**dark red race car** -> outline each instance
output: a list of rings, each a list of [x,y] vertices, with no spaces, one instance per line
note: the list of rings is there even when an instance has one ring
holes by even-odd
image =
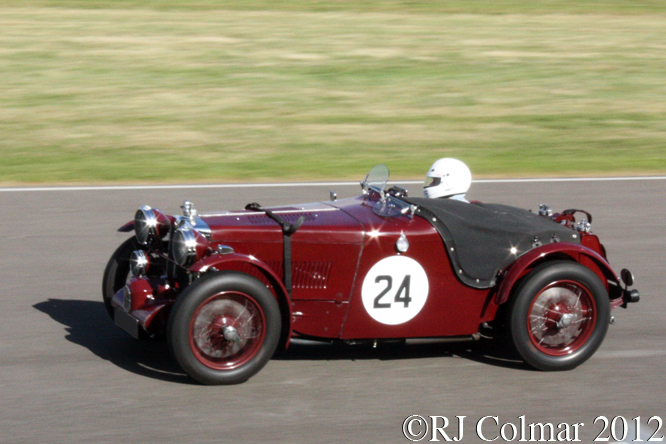
[[[376,341],[415,338],[476,337],[486,330],[505,331],[521,357],[533,367],[543,370],[570,370],[587,360],[598,349],[612,320],[611,309],[639,301],[638,291],[628,289],[633,283],[631,272],[623,269],[620,279],[607,262],[604,246],[590,230],[591,215],[573,208],[554,215],[545,205],[536,213],[503,205],[442,199],[411,198],[400,186],[387,189],[388,169],[379,164],[364,178],[360,197],[269,209],[251,203],[242,211],[198,214],[188,201],[183,205],[183,215],[170,216],[146,205],[137,211],[135,219],[119,229],[136,233],[120,246],[112,256],[104,273],[103,294],[105,306],[117,325],[135,337],[164,335],[174,356],[187,375],[205,384],[233,384],[245,381],[261,369],[278,349],[285,349],[292,338],[352,341]],[[585,214],[577,224],[574,213]]]

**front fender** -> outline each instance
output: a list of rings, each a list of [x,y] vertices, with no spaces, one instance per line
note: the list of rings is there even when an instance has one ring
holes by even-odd
[[[135,221],[133,220],[128,222],[119,228],[117,231],[122,232],[129,232],[133,230],[134,230]]]
[[[242,272],[259,277],[273,287],[273,291],[275,295],[282,312],[283,326],[281,345],[286,349],[291,338],[291,331],[292,311],[288,293],[282,281],[270,266],[262,261],[252,256],[236,253],[229,254],[214,254],[196,263],[189,268],[189,271],[193,273],[203,273],[214,270],[218,271],[227,270],[232,270]]]
[[[612,281],[619,285],[619,282],[616,275],[605,258],[595,251],[582,245],[570,243],[551,243],[532,250],[522,256],[508,268],[506,273],[502,280],[499,290],[496,294],[496,302],[498,306],[509,299],[511,293],[517,282],[533,268],[537,265],[548,260],[563,259],[570,259],[579,263],[590,269],[597,274],[608,290],[608,281]]]

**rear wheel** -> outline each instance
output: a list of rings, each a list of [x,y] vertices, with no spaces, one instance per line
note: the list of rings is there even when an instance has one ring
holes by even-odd
[[[249,275],[233,272],[221,272],[205,276],[188,287],[179,297],[172,310],[167,330],[167,339],[172,353],[185,372],[194,379],[205,384],[234,384],[244,382],[259,371],[270,359],[277,348],[281,331],[281,317],[278,303],[270,290],[262,283]]]
[[[541,370],[566,370],[574,368],[586,361],[600,346],[607,331],[610,315],[610,302],[605,287],[596,274],[589,269],[577,263],[564,261],[545,263],[534,269],[521,284],[511,304],[509,312],[509,330],[513,344],[520,355],[529,365]]]
[[[103,300],[106,310],[113,321],[114,317],[114,309],[110,302],[116,293],[127,284],[130,273],[130,259],[131,253],[140,247],[134,236],[122,243],[112,255],[105,269],[102,288],[103,292]]]

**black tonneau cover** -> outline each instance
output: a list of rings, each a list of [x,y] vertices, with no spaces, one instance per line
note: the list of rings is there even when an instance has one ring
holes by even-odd
[[[581,243],[578,233],[549,219],[520,208],[497,204],[467,203],[451,199],[403,198],[402,200],[419,207],[416,214],[428,220],[439,232],[446,246],[453,266],[458,277],[466,284],[476,288],[488,288],[494,285],[498,272],[506,267],[518,257],[543,244],[554,242]],[[516,248],[516,254],[511,253],[512,246]]]

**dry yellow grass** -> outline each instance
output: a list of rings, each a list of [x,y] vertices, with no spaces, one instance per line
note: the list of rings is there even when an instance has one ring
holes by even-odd
[[[358,179],[373,163],[386,162],[396,177],[419,177],[435,158],[455,155],[470,164],[477,177],[494,176],[657,174],[666,172],[666,36],[663,16],[642,14],[509,14],[505,15],[336,11],[322,12],[209,10],[205,11],[159,11],[147,9],[105,9],[97,10],[0,6],[0,183],[44,182],[297,180],[302,179]]]

